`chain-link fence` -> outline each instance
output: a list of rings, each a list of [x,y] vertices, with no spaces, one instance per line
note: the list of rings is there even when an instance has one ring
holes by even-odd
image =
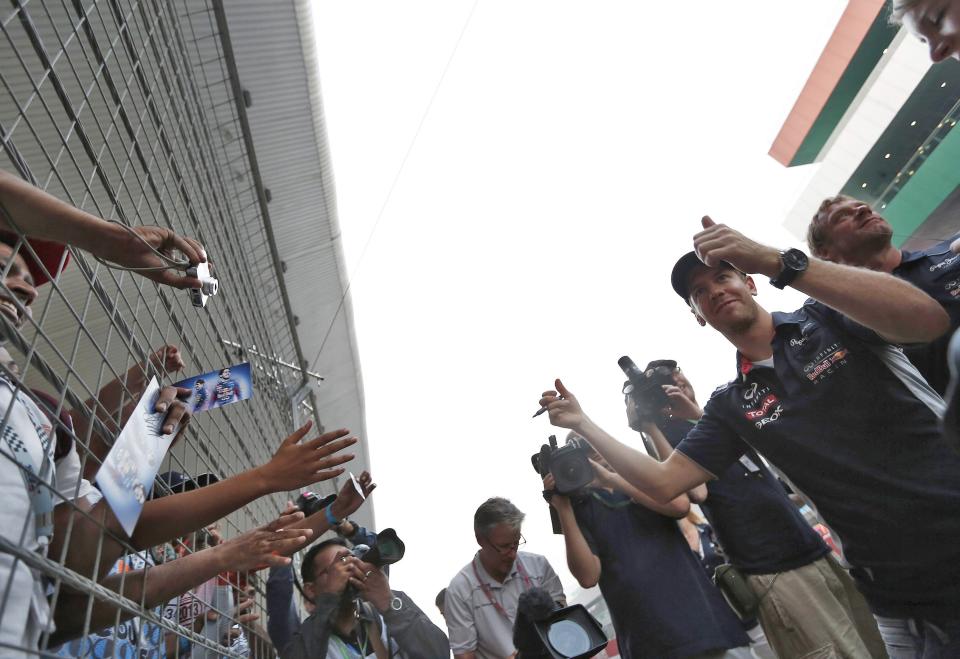
[[[282,280],[268,212],[268,195],[260,182],[221,4],[202,0],[51,0],[13,3],[2,15],[0,130],[3,140],[2,168],[82,210],[131,226],[160,225],[204,243],[222,287],[206,308],[194,308],[186,292],[159,286],[143,277],[107,267],[75,249],[32,304],[32,316],[18,329],[0,313],[12,360],[0,368],[15,390],[59,414],[58,431],[76,446],[84,475],[93,480],[118,431],[122,409],[138,398],[145,381],[156,375],[163,384],[246,360],[251,364],[255,394],[248,402],[196,415],[183,438],[166,456],[158,471],[229,476],[267,462],[285,434],[314,414],[305,373]],[[208,656],[236,653],[255,639],[247,627],[244,640],[237,640],[222,579],[189,602],[174,599],[169,618],[98,585],[95,573],[69,568],[62,552],[43,555],[23,543],[11,543],[6,535],[0,551],[43,575],[44,596],[56,607],[68,601],[84,619],[81,637],[58,649],[49,631],[40,638],[40,653],[79,656]],[[127,552],[111,564],[119,574],[196,549],[198,536],[137,552],[122,535],[103,529],[91,552],[100,557],[110,542],[123,542]],[[258,499],[220,522],[220,532],[230,537],[275,518],[285,499],[278,495]],[[11,574],[0,572],[0,617],[12,616],[23,601]],[[107,629],[95,629],[93,603],[113,600],[117,612]],[[172,361],[150,356],[164,346],[176,346],[186,366],[171,373]],[[36,653],[38,649],[7,644],[0,654]],[[8,452],[0,448],[3,470],[20,469]],[[60,498],[76,518],[88,515],[75,501]],[[258,592],[256,610],[263,609],[263,577],[250,583]],[[121,622],[121,612],[136,614],[131,622]],[[16,297],[5,285],[0,296]],[[16,248],[31,252],[22,240]]]

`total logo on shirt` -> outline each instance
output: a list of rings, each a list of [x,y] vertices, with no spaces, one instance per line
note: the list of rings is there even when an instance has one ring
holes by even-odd
[[[747,420],[753,423],[758,430],[770,423],[777,421],[783,413],[783,406],[775,394],[771,393],[768,385],[758,389],[758,384],[755,382],[750,384],[743,396],[745,403],[741,406],[745,410],[744,416]]]

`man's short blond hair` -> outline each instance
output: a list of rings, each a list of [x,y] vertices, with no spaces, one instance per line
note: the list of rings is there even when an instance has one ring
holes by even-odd
[[[813,217],[808,227],[806,239],[809,248],[812,254],[820,258],[824,258],[824,254],[828,241],[827,222],[831,208],[837,204],[857,200],[847,195],[839,194],[823,200]]]
[[[900,25],[905,14],[920,4],[920,0],[891,0],[891,13],[889,21],[892,25]]]

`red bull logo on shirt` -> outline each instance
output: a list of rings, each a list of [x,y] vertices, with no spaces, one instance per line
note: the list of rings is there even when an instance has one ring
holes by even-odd
[[[815,383],[823,379],[828,373],[832,372],[832,366],[839,364],[843,364],[848,352],[845,348],[840,348],[820,361],[805,368],[807,378],[811,381]]]

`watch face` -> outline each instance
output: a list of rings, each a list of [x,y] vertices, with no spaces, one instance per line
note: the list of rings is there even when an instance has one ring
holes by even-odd
[[[798,270],[802,270],[806,268],[808,264],[808,258],[805,253],[797,249],[790,249],[783,253],[782,257],[782,261],[784,265],[791,269]]]

